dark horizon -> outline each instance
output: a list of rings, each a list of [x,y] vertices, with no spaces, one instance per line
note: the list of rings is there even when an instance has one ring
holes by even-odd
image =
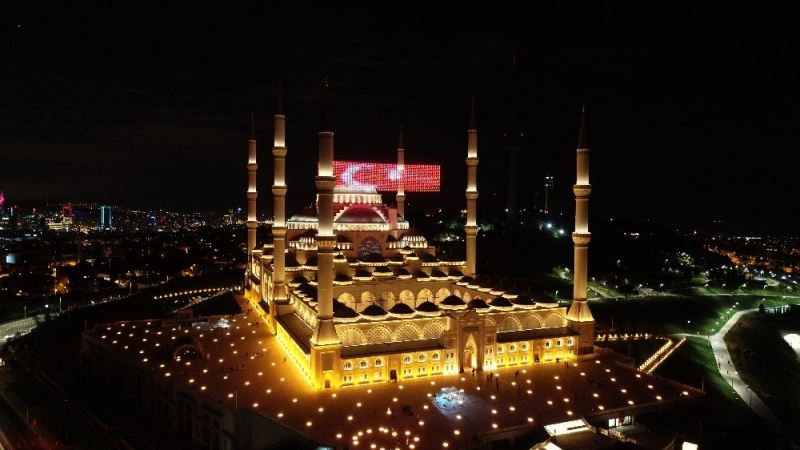
[[[520,208],[547,172],[555,176],[556,203],[571,218],[579,106],[585,101],[590,112],[593,192],[590,212],[593,216],[645,219],[671,224],[703,224],[719,219],[758,231],[788,231],[794,188],[791,165],[780,160],[791,148],[798,98],[795,37],[779,35],[791,25],[791,14],[775,10],[768,19],[745,9],[622,7],[602,5],[574,11],[562,7],[526,15],[502,11],[460,20],[435,13],[398,12],[391,18],[363,11],[348,16],[336,9],[270,15],[270,10],[224,12],[198,6],[191,10],[127,11],[121,8],[86,12],[36,7],[10,12],[2,30],[0,62],[5,69],[0,110],[0,185],[9,203],[58,201],[116,203],[145,209],[220,210],[245,205],[248,112],[256,111],[259,148],[259,211],[270,211],[272,117],[278,76],[284,81],[287,122],[288,213],[313,201],[320,84],[326,74],[331,81],[337,158],[393,162],[398,126],[404,124],[407,162],[442,163],[442,193],[409,195],[411,206],[418,202],[453,204],[464,201],[466,136],[470,96],[477,96],[479,139],[479,185],[482,207],[494,202],[504,206],[507,168],[500,135],[510,122],[511,49],[519,49],[519,122],[530,139],[520,160]]]

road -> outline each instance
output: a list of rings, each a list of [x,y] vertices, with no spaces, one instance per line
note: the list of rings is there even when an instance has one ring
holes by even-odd
[[[35,328],[37,324],[37,317],[29,317],[28,318],[20,319],[0,324],[0,345],[4,344],[7,340],[7,337],[12,336],[17,332],[26,333]],[[42,315],[38,317],[40,321],[45,317]]]
[[[733,365],[727,346],[724,341],[725,336],[742,315],[751,312],[756,311],[756,309],[749,309],[740,311],[732,315],[716,334],[709,336],[709,341],[719,368],[720,374],[732,387],[741,398],[747,403],[754,412],[768,423],[776,427],[776,429],[781,429],[781,423],[777,416],[768,408],[760,398],[739,376],[738,372]]]

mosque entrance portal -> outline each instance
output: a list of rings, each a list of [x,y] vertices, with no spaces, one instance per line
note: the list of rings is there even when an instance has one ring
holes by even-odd
[[[476,348],[477,348],[474,336],[470,334],[464,346],[462,358],[462,369],[467,370],[478,369],[477,356]]]

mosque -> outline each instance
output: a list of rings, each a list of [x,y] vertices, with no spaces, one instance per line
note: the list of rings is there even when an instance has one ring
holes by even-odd
[[[334,136],[327,111],[328,83],[323,88],[323,115],[318,135],[319,155],[315,204],[286,219],[285,207],[286,185],[286,120],[279,92],[274,122],[273,179],[274,219],[271,242],[256,243],[257,156],[255,135],[249,140],[248,182],[248,260],[245,283],[248,298],[254,310],[263,317],[285,351],[316,390],[517,366],[531,369],[537,365],[588,358],[594,353],[594,321],[587,302],[588,199],[591,191],[589,180],[589,152],[586,110],[582,110],[577,149],[576,216],[574,234],[574,293],[570,308],[476,281],[478,132],[473,101],[467,134],[466,239],[466,260],[448,260],[438,257],[436,249],[405,220],[405,194],[402,181],[405,153],[401,132],[397,153],[398,186],[395,206],[386,205],[373,186],[338,186],[333,172]]]

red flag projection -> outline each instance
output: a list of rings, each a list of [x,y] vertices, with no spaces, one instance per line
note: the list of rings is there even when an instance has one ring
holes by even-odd
[[[396,191],[398,187],[399,173],[397,164],[368,162],[334,161],[333,166],[334,174],[337,179],[337,185],[346,186],[373,186],[378,191]],[[403,172],[403,186],[405,192],[438,192],[440,188],[440,166],[429,164],[405,164]]]

